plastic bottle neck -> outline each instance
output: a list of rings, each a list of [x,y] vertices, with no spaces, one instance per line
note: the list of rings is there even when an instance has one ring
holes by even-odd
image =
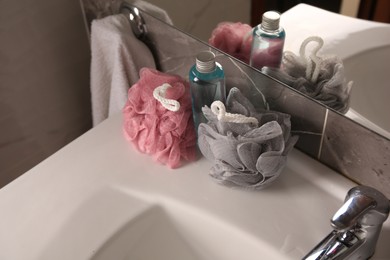
[[[269,12],[265,12],[262,17],[262,22],[260,26],[262,30],[271,32],[279,30],[280,16],[280,15],[278,12],[274,11],[267,11]]]

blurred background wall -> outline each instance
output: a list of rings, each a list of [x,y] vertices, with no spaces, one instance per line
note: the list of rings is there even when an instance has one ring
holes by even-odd
[[[11,181],[86,131],[91,127],[89,80],[89,71],[90,55],[88,37],[86,33],[84,21],[79,0],[39,0],[35,1],[21,0],[17,1],[7,0],[0,2],[0,174],[0,188]]]

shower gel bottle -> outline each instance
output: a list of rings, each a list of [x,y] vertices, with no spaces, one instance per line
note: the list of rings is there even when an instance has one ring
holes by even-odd
[[[285,38],[285,32],[283,28],[279,26],[280,20],[280,14],[275,11],[268,11],[263,14],[262,21],[260,25],[256,26],[253,32],[253,38],[251,50],[250,61],[250,65],[260,70],[266,66],[268,67],[279,68],[281,63]]]
[[[225,78],[223,69],[221,65],[215,61],[215,56],[213,52],[209,51],[205,51],[199,53],[196,57],[196,64],[191,67],[189,74],[190,85],[192,104],[193,117],[196,133],[200,123],[207,123],[207,119],[203,116],[202,107],[206,106],[210,107],[214,100],[218,100],[225,103],[226,97]]]

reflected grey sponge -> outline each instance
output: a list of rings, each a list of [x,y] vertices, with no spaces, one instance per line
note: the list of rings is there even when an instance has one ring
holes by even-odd
[[[210,175],[219,183],[230,186],[235,186],[254,189],[260,189],[265,187],[272,183],[280,174],[286,163],[288,153],[293,147],[297,141],[298,137],[290,135],[291,127],[290,116],[283,113],[272,111],[256,111],[254,107],[247,98],[243,96],[237,88],[232,88],[229,93],[226,104],[226,110],[230,113],[234,113],[256,118],[260,122],[258,126],[248,123],[236,123],[219,121],[216,115],[207,107],[203,107],[203,112],[209,123],[201,123],[198,130],[198,146],[203,155],[214,164],[210,170]]]
[[[265,67],[261,71],[279,80],[304,94],[324,104],[329,107],[342,113],[348,112],[350,101],[350,94],[353,81],[347,82],[343,63],[341,59],[334,55],[322,56],[318,56],[317,52],[324,44],[323,40],[319,37],[314,36],[306,39],[302,44],[299,56],[289,51],[284,52],[281,69]],[[310,54],[306,54],[306,45],[312,42],[319,44]]]

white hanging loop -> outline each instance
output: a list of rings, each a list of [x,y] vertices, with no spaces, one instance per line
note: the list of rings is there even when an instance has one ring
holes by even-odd
[[[160,102],[162,106],[168,110],[175,112],[177,112],[180,108],[180,104],[178,101],[171,99],[169,99],[165,98],[167,89],[173,86],[169,85],[171,84],[165,83],[164,84],[154,89],[153,93],[153,97]]]
[[[301,46],[299,51],[301,58],[305,60],[306,62],[306,78],[313,82],[313,83],[317,81],[319,74],[321,66],[321,60],[317,55],[318,51],[323,47],[324,43],[323,39],[317,36],[311,36],[304,40]],[[317,45],[309,56],[306,55],[306,49],[307,45],[311,42],[315,42],[318,44]],[[314,64],[314,69],[313,67]]]
[[[250,123],[255,125],[258,126],[258,121],[256,118],[252,117],[247,117],[243,115],[239,114],[234,114],[226,112],[226,109],[224,105],[221,101],[214,101],[211,105],[211,111],[217,116],[218,120],[223,122],[242,123]]]

